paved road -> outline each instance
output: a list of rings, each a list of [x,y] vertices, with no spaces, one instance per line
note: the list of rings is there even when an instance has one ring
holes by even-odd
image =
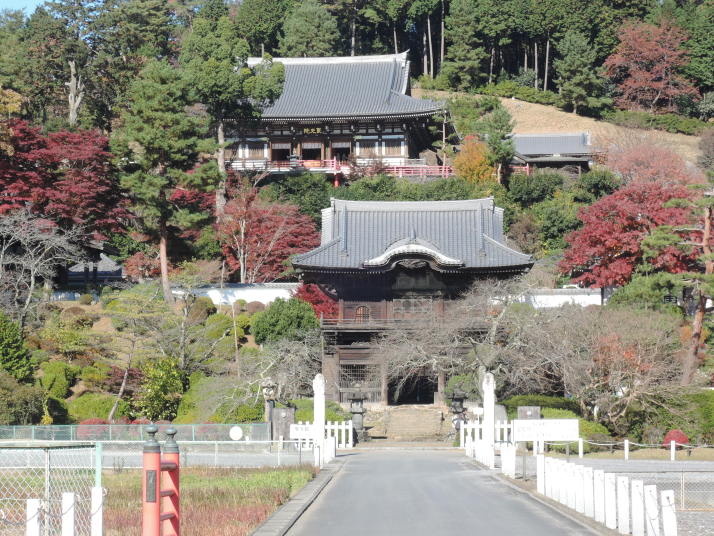
[[[521,492],[513,489],[472,464],[460,452],[446,451],[369,451],[347,454],[345,466],[293,527],[287,536],[429,536],[471,534],[482,536],[572,536],[592,533]]]

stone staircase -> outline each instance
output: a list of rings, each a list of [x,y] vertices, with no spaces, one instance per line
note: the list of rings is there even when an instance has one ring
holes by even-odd
[[[451,414],[447,407],[430,405],[402,405],[370,409],[367,413],[365,423],[369,430],[369,435],[373,438],[379,438],[397,442],[422,442],[445,441],[452,430],[451,423]]]

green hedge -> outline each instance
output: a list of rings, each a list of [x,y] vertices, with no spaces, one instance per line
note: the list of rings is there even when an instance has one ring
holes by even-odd
[[[533,103],[556,106],[562,108],[565,104],[564,100],[556,93],[549,91],[542,91],[532,87],[526,87],[518,84],[512,81],[505,81],[497,84],[492,84],[480,87],[474,92],[484,95],[489,95],[508,98],[514,97],[517,99]]]
[[[290,400],[290,403],[296,407],[295,420],[297,422],[312,422],[314,418],[313,405],[313,399],[309,398]],[[350,419],[350,414],[344,410],[342,408],[337,402],[331,401],[326,401],[326,421],[345,421]]]
[[[60,399],[66,398],[69,394],[69,390],[80,371],[79,367],[70,365],[62,361],[49,361],[41,364],[40,367],[44,374],[40,379],[40,385],[54,397]]]
[[[542,408],[551,408],[569,410],[575,414],[579,414],[580,410],[578,403],[574,400],[561,397],[550,396],[537,394],[532,394],[528,395],[521,395],[513,396],[500,402],[506,407],[509,418],[515,418],[518,406],[539,406]]]
[[[93,418],[107,419],[116,398],[115,396],[99,393],[85,393],[85,394],[67,403],[67,408],[70,416],[74,421],[79,422]],[[127,402],[125,400],[120,401],[116,412],[114,416],[116,418],[127,415],[129,410],[129,406]]]
[[[658,115],[642,111],[616,110],[612,110],[603,113],[603,119],[609,122],[622,126],[633,128],[663,130],[672,133],[680,133],[688,135],[699,135],[710,125],[706,122],[695,118],[686,117],[671,113]]]

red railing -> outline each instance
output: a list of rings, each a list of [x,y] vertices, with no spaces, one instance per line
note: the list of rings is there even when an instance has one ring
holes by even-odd
[[[287,161],[270,161],[266,160],[248,161],[234,161],[231,165],[241,169],[267,170],[277,172],[289,171],[297,169],[308,169],[338,173],[348,173],[352,170],[350,164],[336,159],[324,160],[301,160]],[[447,177],[453,175],[453,168],[449,166],[430,165],[409,163],[402,165],[382,165],[376,160],[373,164],[360,166],[364,170],[369,171],[370,169],[399,177]]]
[[[164,444],[164,455],[162,459],[161,446],[154,437],[158,431],[158,426],[151,424],[146,429],[149,438],[143,446],[142,519],[142,536],[180,536],[180,476],[179,449],[175,439],[176,431],[173,427],[166,430],[167,439]]]

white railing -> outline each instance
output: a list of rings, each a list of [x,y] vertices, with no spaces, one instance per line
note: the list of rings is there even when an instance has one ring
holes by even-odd
[[[466,448],[466,442],[469,437],[471,441],[483,440],[483,423],[479,420],[475,420],[462,423],[459,430],[459,447]],[[494,426],[494,442],[498,450],[500,444],[513,442],[513,423],[506,421],[495,421]]]
[[[631,534],[635,536],[654,535],[677,536],[677,527],[674,490],[663,490],[658,494],[656,485],[644,485],[643,481],[599,470],[554,458],[547,458],[541,454],[536,457],[537,463],[537,492],[596,521],[621,534]]]
[[[350,419],[349,421],[327,421],[325,425],[325,435],[326,439],[335,438],[337,449],[350,449],[354,447],[354,438],[353,423]],[[313,441],[313,423],[301,421],[290,426],[290,439],[299,442],[303,448],[311,448]]]

